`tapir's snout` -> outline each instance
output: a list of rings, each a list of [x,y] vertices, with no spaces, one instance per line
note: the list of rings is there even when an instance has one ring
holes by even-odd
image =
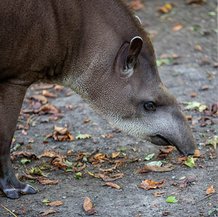
[[[155,134],[151,136],[150,135],[150,139],[153,144],[160,145],[171,145],[176,147],[180,153],[181,153],[186,156],[194,154],[196,147],[197,149],[196,144],[191,130],[183,114],[179,111],[176,111],[177,115],[173,115],[173,117],[171,120],[170,117],[168,122],[163,125],[166,127],[162,128],[161,125],[163,123],[160,123],[160,130]]]
[[[155,136],[151,136],[150,138],[152,143],[156,145],[164,146],[167,145],[171,145],[176,147],[180,153],[186,156],[193,155],[195,151],[196,147],[194,139],[192,135],[189,135],[189,137],[185,137],[180,141],[174,138],[176,137],[170,138],[165,138],[165,137],[161,135],[157,135]]]

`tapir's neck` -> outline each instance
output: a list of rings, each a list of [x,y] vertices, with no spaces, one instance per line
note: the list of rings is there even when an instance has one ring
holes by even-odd
[[[99,90],[104,84],[112,71],[114,61],[117,53],[123,43],[131,40],[134,36],[142,34],[137,22],[123,3],[119,0],[112,0],[108,1],[98,0],[94,0],[90,1],[80,1],[80,20],[78,20],[80,31],[81,38],[79,40],[78,45],[79,45],[76,64],[72,65],[71,70],[73,74],[65,82],[81,95],[86,98],[90,98],[90,93],[98,86]]]

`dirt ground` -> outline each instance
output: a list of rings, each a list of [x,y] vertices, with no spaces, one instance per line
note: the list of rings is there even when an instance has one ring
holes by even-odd
[[[197,159],[195,168],[190,168],[181,163],[178,163],[179,153],[175,151],[162,159],[166,163],[170,163],[176,166],[174,170],[167,172],[151,172],[140,174],[136,171],[147,163],[144,159],[147,154],[156,153],[155,157],[150,161],[160,161],[159,149],[145,141],[141,141],[123,134],[117,129],[111,128],[108,123],[99,116],[77,95],[73,93],[68,89],[63,89],[59,86],[43,85],[34,85],[29,90],[25,99],[14,140],[12,153],[14,157],[13,165],[20,178],[32,168],[40,166],[47,178],[60,181],[55,185],[42,185],[38,181],[25,178],[27,182],[38,189],[38,193],[34,195],[23,196],[17,200],[9,200],[0,193],[0,217],[12,216],[33,217],[43,216],[43,211],[54,211],[49,216],[60,217],[72,217],[87,216],[82,207],[85,197],[90,197],[94,204],[96,211],[95,216],[108,217],[151,217],[168,216],[179,217],[218,216],[218,193],[205,194],[208,187],[212,185],[218,192],[218,163],[217,152],[210,145],[205,145],[210,138],[214,138],[218,131],[218,117],[208,113],[183,109],[185,113],[189,117],[198,146],[201,152],[201,157]],[[134,12],[141,18],[144,27],[151,35],[159,64],[159,69],[162,80],[181,103],[195,101],[205,104],[210,108],[218,102],[218,80],[217,75],[218,59],[217,48],[218,44],[217,37],[217,16],[218,8],[216,0],[207,0],[205,4],[186,4],[186,0],[155,0],[151,1],[143,0],[143,6]],[[31,158],[31,163],[24,162],[28,157],[18,156],[20,151],[32,152],[38,156],[46,150],[55,151],[63,154],[65,157],[68,152],[68,163],[71,162],[78,167],[87,166],[81,169],[81,173],[63,170],[51,165],[51,158],[42,158],[38,160]],[[79,134],[91,134],[91,138],[62,142],[55,141],[45,136],[53,132],[54,125],[68,128],[69,132],[75,137]],[[102,169],[110,168],[115,165],[117,159],[117,167],[110,170],[121,178],[112,182],[121,186],[120,190],[108,187],[102,179],[93,177]],[[138,187],[141,182],[146,179],[151,179],[157,181],[165,180],[164,186],[160,189],[150,190],[144,190]],[[60,114],[46,114],[35,111],[41,107],[45,99],[60,110]],[[174,7],[170,13],[162,14],[157,10],[167,2],[173,3]],[[90,163],[90,156],[94,157],[98,153],[102,153],[100,163],[94,165]],[[57,207],[49,206],[48,201],[60,201],[64,203]],[[178,201],[174,203],[167,203],[166,198],[171,195],[175,196]],[[111,156],[111,153],[120,155],[109,162],[104,154]],[[47,98],[31,98],[32,95],[42,95],[43,90]],[[47,96],[48,92],[57,95],[52,98]],[[18,153],[17,158],[14,153]]]

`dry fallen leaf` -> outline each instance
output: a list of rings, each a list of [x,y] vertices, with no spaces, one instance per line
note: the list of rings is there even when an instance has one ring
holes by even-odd
[[[166,3],[166,4],[161,7],[160,7],[158,11],[161,13],[166,14],[171,12],[173,8],[173,4],[170,3]]]
[[[144,6],[142,2],[140,1],[142,0],[133,0],[129,3],[129,7],[133,10],[139,10],[143,8]]]
[[[165,194],[165,192],[155,192],[152,194],[156,197],[159,197]]]
[[[48,179],[44,177],[39,177],[37,180],[40,184],[45,185],[55,185],[59,183],[59,181],[58,180],[54,180]]]
[[[152,172],[150,171],[155,172],[166,172],[171,171],[176,167],[171,164],[167,164],[163,166],[154,166],[146,165],[142,168],[138,170],[139,173],[143,173]]]
[[[51,208],[52,209],[43,210],[45,211],[40,212],[41,216],[47,216],[51,214],[57,213],[57,211]]]
[[[52,201],[54,202],[49,202],[48,205],[51,206],[55,207],[60,206],[64,205],[63,204],[63,202],[61,201]]]
[[[38,157],[40,158],[45,157],[52,158],[61,157],[59,156],[63,157],[61,154],[55,151],[51,150],[46,150]]]
[[[208,187],[206,191],[206,194],[209,195],[214,194],[216,191],[213,185],[212,185]]]
[[[167,146],[165,147],[164,147],[159,150],[161,152],[158,154],[158,158],[161,159],[165,158],[175,150],[175,147],[171,146]]]
[[[60,113],[60,110],[58,108],[51,104],[46,104],[42,106],[41,106],[39,110],[37,111],[36,112],[36,113],[47,114],[56,114]]]
[[[151,180],[144,180],[144,182],[143,180],[139,186],[141,188],[145,190],[155,189],[163,187],[163,186],[165,182],[164,180],[163,180],[159,182],[158,182]]]
[[[54,127],[54,131],[52,135],[52,136],[55,141],[72,141],[74,140],[74,136],[70,133],[66,127],[60,127],[56,126]]]
[[[206,3],[206,0],[186,0],[186,3],[189,4],[202,4]]]
[[[91,155],[88,159],[88,161],[94,165],[105,162],[107,159],[108,161],[108,158],[106,154],[102,153],[96,153],[98,154]]]
[[[112,182],[106,182],[105,185],[110,187],[113,188],[117,189],[121,189],[122,188],[118,185]]]
[[[33,176],[29,174],[25,174],[21,176],[22,180],[24,177],[24,179],[37,180],[40,184],[45,185],[55,185],[59,183],[59,181],[57,180],[52,180],[42,176]]]
[[[113,152],[111,158],[113,159],[119,157],[120,153],[121,152]]]
[[[37,155],[31,152],[24,151],[20,151],[18,152],[13,152],[11,155],[11,160],[14,160],[19,157],[24,157],[30,159],[38,159],[38,157],[36,156]]]
[[[64,88],[65,87],[57,84],[56,84],[54,88],[56,91],[62,91]]]
[[[85,197],[83,205],[83,208],[87,215],[92,215],[96,213],[96,211],[94,207],[93,208],[93,204],[90,198],[89,197]]]
[[[33,100],[41,102],[42,104],[46,104],[48,101],[46,97],[42,95],[34,95],[30,97],[30,99],[34,99]]]
[[[172,30],[175,32],[181,30],[183,27],[183,25],[178,23],[178,24],[175,25]]]
[[[56,98],[58,96],[52,93],[47,90],[43,90],[42,93],[43,96],[52,98]]]
[[[104,174],[100,174],[97,176],[103,180],[103,181],[107,182],[111,182],[116,180],[119,179],[123,178],[124,174],[122,173],[115,173],[117,174],[113,174],[109,176]]]
[[[195,158],[199,158],[201,155],[200,151],[201,150],[197,149],[194,151],[194,156]]]

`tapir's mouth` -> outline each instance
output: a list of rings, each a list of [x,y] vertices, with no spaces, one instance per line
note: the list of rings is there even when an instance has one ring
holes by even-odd
[[[157,134],[153,136],[150,136],[151,140],[152,143],[159,146],[166,146],[170,145],[171,146],[175,146],[178,150],[180,153],[185,154],[178,146],[178,145],[173,143],[170,139],[166,138],[163,136],[159,134]]]

